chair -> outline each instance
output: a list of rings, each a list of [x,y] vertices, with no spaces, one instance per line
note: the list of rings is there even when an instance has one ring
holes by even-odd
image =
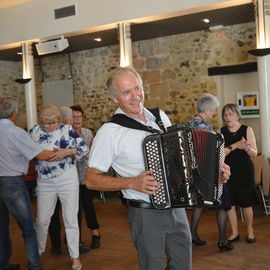
[[[102,191],[100,191],[99,193],[100,195],[100,199],[104,202],[102,203],[106,203],[105,193]]]
[[[268,159],[263,155],[259,155],[257,156],[252,158],[253,164],[254,164],[255,174],[255,181],[256,187],[259,193],[260,198],[264,208],[265,215],[268,216],[269,214],[269,208],[270,206],[266,204],[265,198],[266,197],[264,196],[269,194],[269,165]],[[265,185],[268,189],[264,189],[264,193],[263,190],[263,185]]]
[[[265,214],[267,217],[270,213],[270,207],[267,203],[266,205],[265,197],[263,197],[269,195],[269,163],[267,159],[264,155],[259,155],[257,156],[252,158],[253,164],[254,164],[255,176],[256,191],[258,191],[260,199],[263,205]],[[244,223],[245,222],[242,208],[240,207],[239,206],[239,210],[242,223]]]

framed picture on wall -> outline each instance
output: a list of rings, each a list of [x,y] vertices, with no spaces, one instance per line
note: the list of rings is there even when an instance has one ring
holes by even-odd
[[[259,99],[258,92],[254,91],[255,92],[238,92],[237,95],[237,103],[239,107],[241,116],[243,118],[259,118],[260,114],[259,107]]]

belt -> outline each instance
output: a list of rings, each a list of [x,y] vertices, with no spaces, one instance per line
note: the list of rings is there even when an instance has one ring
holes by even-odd
[[[127,205],[130,207],[140,208],[149,209],[155,209],[156,211],[156,208],[150,203],[143,201],[127,200]]]
[[[0,178],[14,178],[23,177],[23,175],[19,175],[15,176],[0,176]]]

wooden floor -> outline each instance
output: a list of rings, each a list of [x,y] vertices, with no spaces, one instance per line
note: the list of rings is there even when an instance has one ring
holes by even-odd
[[[265,270],[270,269],[270,217],[264,216],[261,210],[255,212],[254,223],[254,229],[257,240],[257,244],[248,244],[244,241],[246,236],[245,227],[239,219],[240,235],[241,239],[235,246],[233,251],[221,253],[217,248],[216,244],[217,240],[217,227],[215,219],[215,212],[210,210],[204,211],[200,225],[200,234],[203,239],[207,240],[207,245],[202,247],[193,246],[193,270],[207,269],[212,270],[224,270],[222,269],[239,270]],[[95,203],[101,227],[101,248],[93,250],[81,256],[84,270],[133,270],[138,269],[138,265],[136,256],[136,252],[132,244],[127,223],[127,209],[117,200],[111,199],[104,202],[97,200]],[[46,252],[41,256],[42,265],[44,270],[58,270],[71,269],[71,266],[66,245],[63,242],[63,254],[59,256],[53,255],[50,251],[50,241],[48,240]],[[20,263],[22,270],[26,270],[26,262],[22,237],[17,225],[13,219],[11,219],[11,228],[13,243],[13,248],[12,263]],[[83,242],[90,245],[91,236],[84,223],[83,234]],[[33,207],[35,210],[35,200],[33,200]],[[190,211],[187,210],[188,215],[190,218]]]

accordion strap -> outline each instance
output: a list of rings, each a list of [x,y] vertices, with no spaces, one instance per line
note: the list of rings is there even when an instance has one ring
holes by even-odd
[[[114,114],[110,121],[109,122],[117,124],[128,128],[146,131],[157,134],[157,133],[161,133],[161,131],[153,128],[154,127],[144,125],[133,119],[124,114]],[[165,129],[163,123],[160,117],[160,116],[157,117],[157,113],[159,114],[159,109],[157,108],[153,109],[148,110],[151,111],[156,118],[156,122],[163,132]],[[152,110],[155,110],[155,113],[152,112]],[[160,123],[161,121],[162,125],[161,127]]]
[[[149,109],[148,107],[148,110],[155,116],[157,125],[158,125],[160,129],[164,132],[166,132],[167,131],[162,120],[160,116],[160,109],[158,108],[153,108]]]

